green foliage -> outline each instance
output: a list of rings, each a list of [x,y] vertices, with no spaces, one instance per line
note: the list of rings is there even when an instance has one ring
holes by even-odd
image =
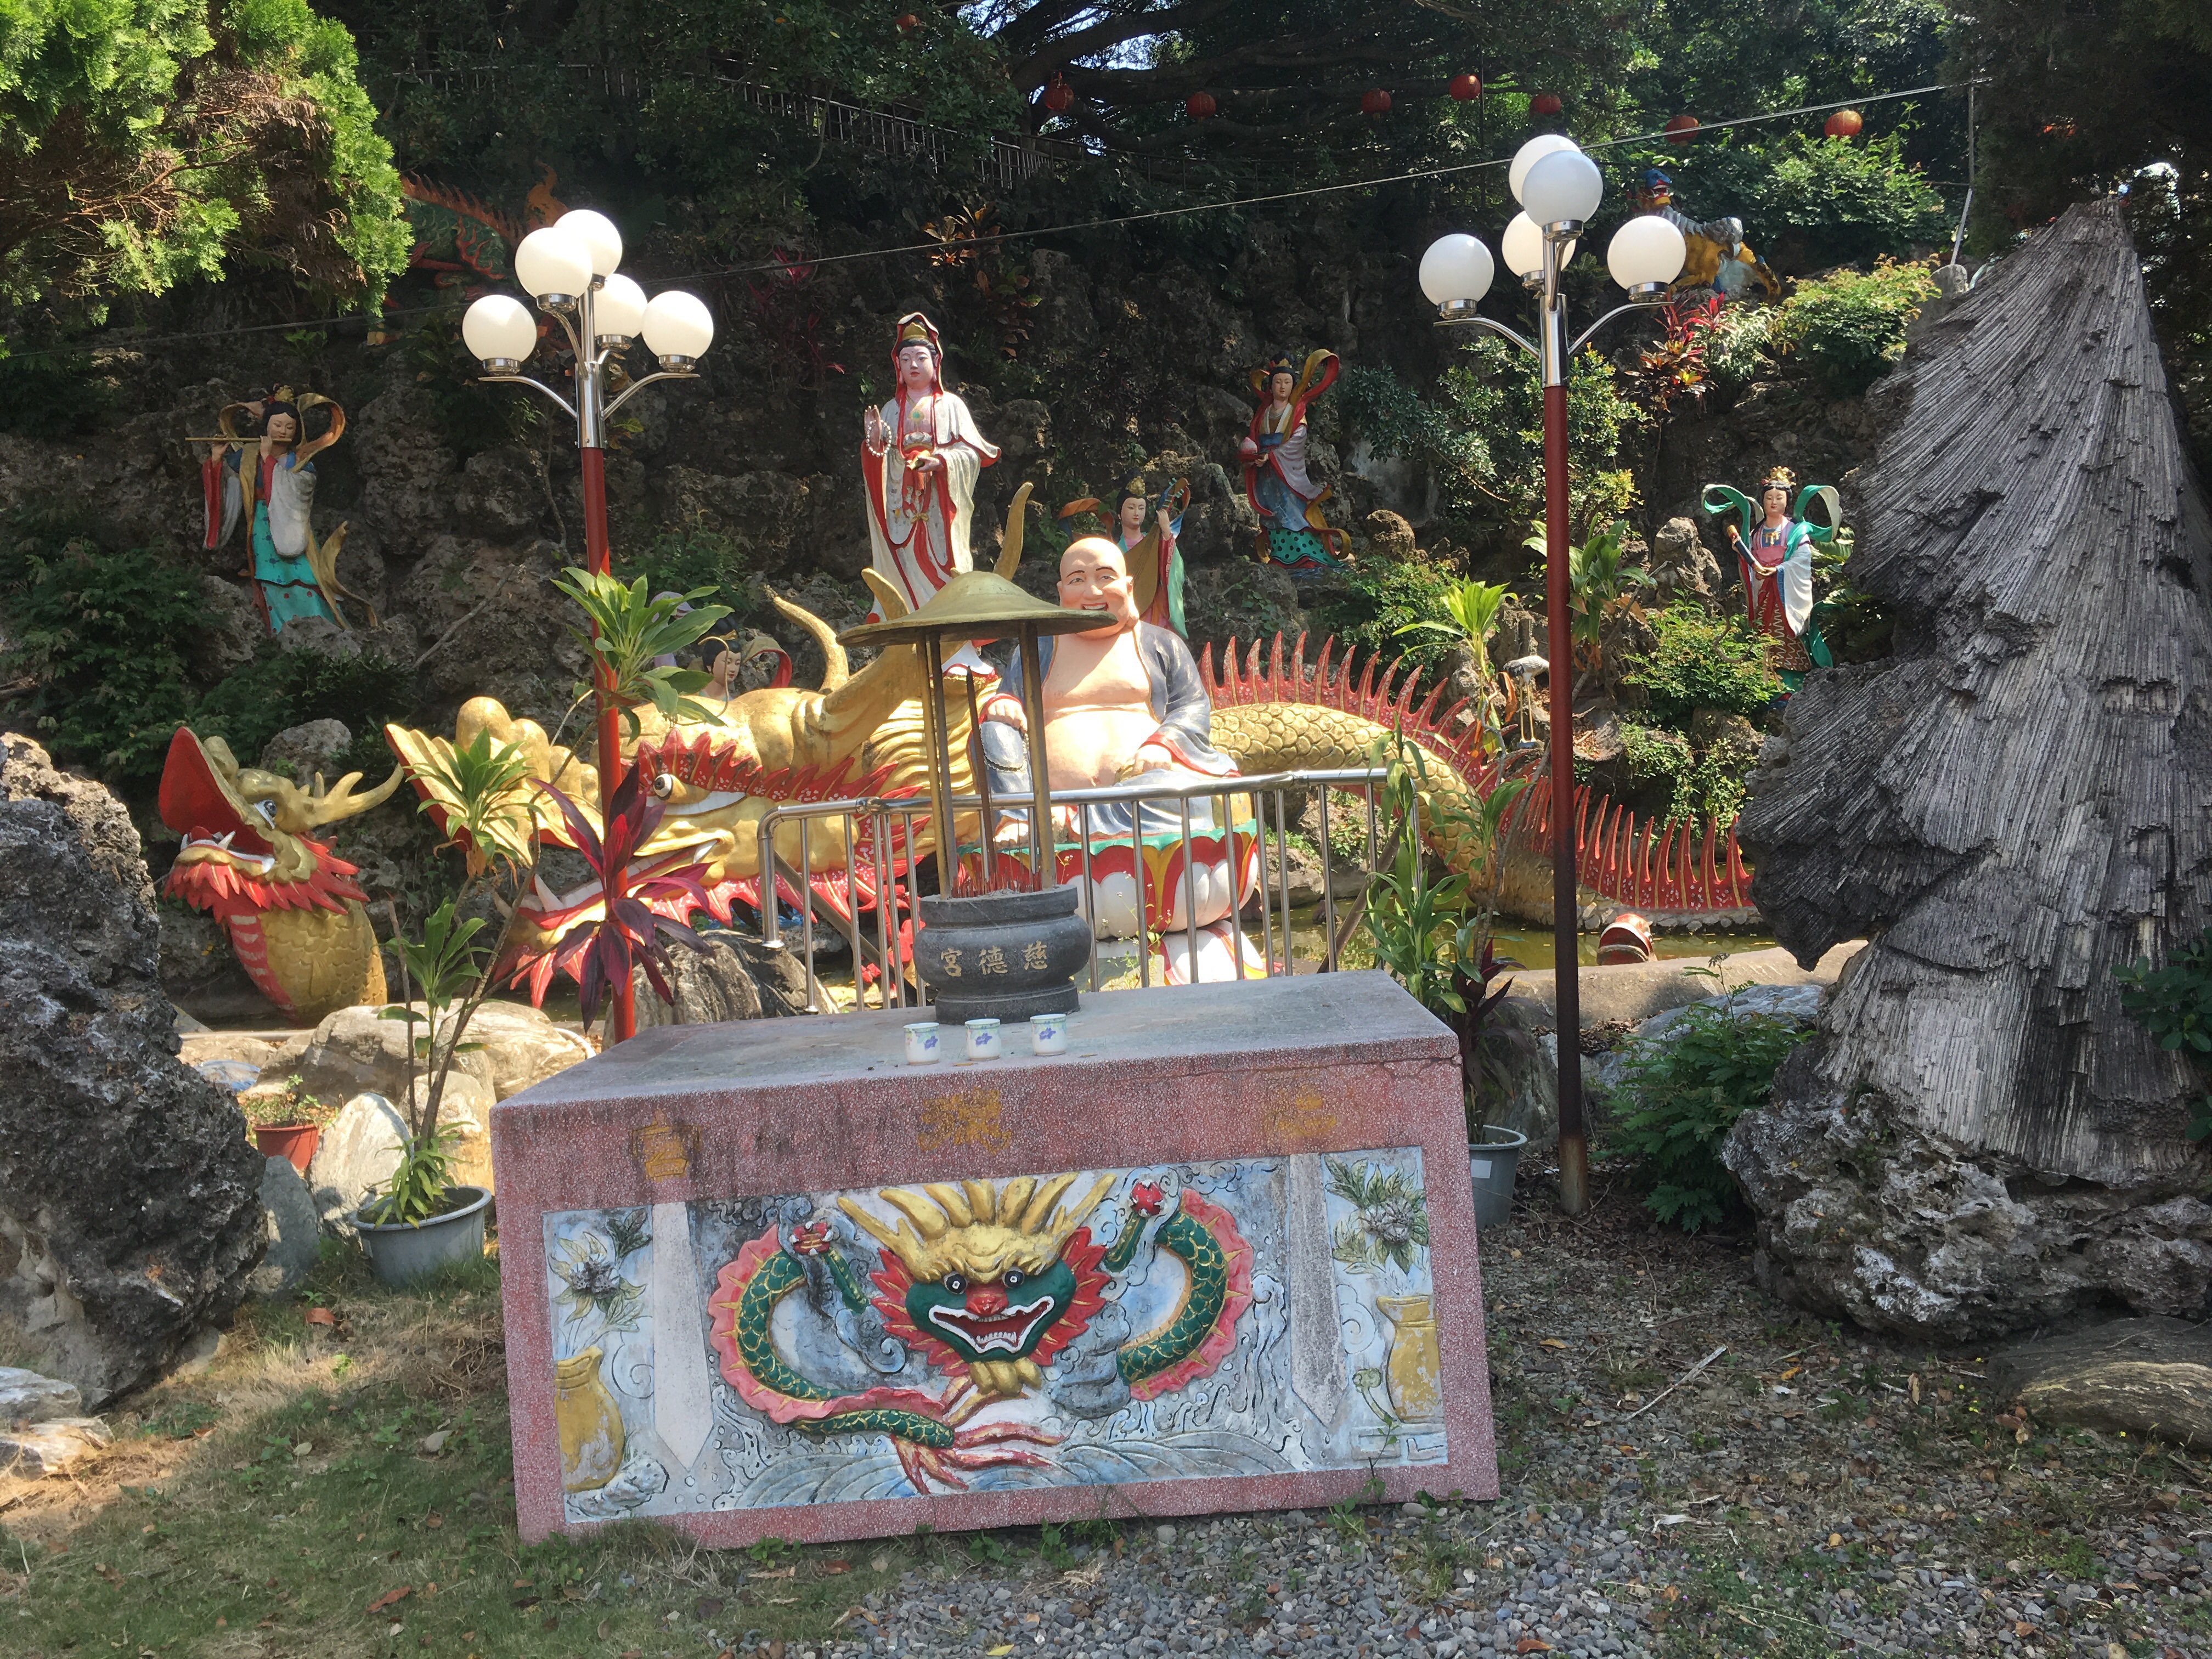
[[[744,546],[735,538],[695,519],[681,526],[664,528],[635,555],[614,559],[617,574],[628,579],[644,578],[651,592],[705,593],[730,608],[730,614],[742,623],[763,607],[761,586],[747,574]]]
[[[1446,611],[1449,597],[1459,587],[1458,579],[1449,572],[1419,560],[1395,562],[1373,558],[1346,571],[1340,584],[1323,592],[1308,610],[1308,625],[1316,635],[1334,635],[1344,645],[1389,658],[1401,653],[1419,669],[1428,670],[1442,660],[1458,641],[1449,633],[1419,632],[1409,644],[1401,638]]]
[[[1568,553],[1571,636],[1584,666],[1594,672],[1603,669],[1602,646],[1607,623],[1623,614],[1644,615],[1634,590],[1651,588],[1655,580],[1647,570],[1621,563],[1627,525],[1618,520],[1602,530],[1593,530],[1583,544],[1569,545]],[[1522,544],[1539,556],[1538,574],[1549,544],[1542,520],[1531,520],[1532,533]]]
[[[409,244],[392,155],[358,80],[352,37],[298,0],[111,0],[99,6],[12,0],[0,43],[0,152],[7,155],[12,184],[0,213],[0,301],[20,307],[48,296],[84,303],[96,317],[116,293],[161,293],[192,278],[216,278],[234,255],[284,268],[325,295],[374,301],[404,265]]]
[[[57,350],[15,359],[0,354],[0,430],[49,441],[85,435],[97,429],[114,405],[114,388],[97,370],[92,358],[82,353]]]
[[[2208,1091],[2196,1103],[2186,1133],[2193,1141],[2212,1138],[2212,927],[2208,927],[2196,940],[2172,951],[2165,968],[2154,969],[2147,958],[2116,970],[2124,1009],[2159,1041],[2161,1049],[2183,1054],[2192,1062]]]
[[[337,1108],[303,1089],[301,1078],[295,1074],[285,1079],[282,1089],[272,1091],[254,1091],[240,1097],[238,1103],[250,1127],[288,1126],[301,1123],[328,1124],[337,1116]]]
[[[202,624],[202,588],[198,574],[173,560],[143,550],[118,551],[99,545],[64,515],[20,510],[0,526],[0,605],[11,639],[0,660],[0,673],[32,679],[33,690],[13,711],[29,717],[57,757],[88,765],[130,784],[145,784],[158,777],[169,740],[192,703],[187,644]]]
[[[1721,1146],[1741,1114],[1768,1103],[1776,1069],[1809,1031],[1800,1022],[1736,1010],[1724,1002],[1693,1004],[1666,1040],[1643,1047],[1628,1062],[1623,1088],[1624,1107],[1612,1137],[1616,1146],[1639,1160],[1639,1178],[1647,1189],[1644,1203],[1652,1213],[1692,1234],[1723,1219],[1739,1199],[1735,1181],[1720,1160]]]
[[[1906,329],[1921,306],[1937,291],[1930,267],[1921,264],[1899,264],[1884,258],[1866,271],[1844,270],[1800,283],[1779,307],[1770,335],[1771,349],[1794,355],[1836,392],[1846,395],[1858,395],[1903,355]]]
[[[1472,652],[1479,669],[1486,672],[1488,664],[1487,641],[1510,589],[1504,586],[1470,580],[1453,583],[1441,593],[1442,617],[1419,618],[1396,629],[1397,636],[1424,633],[1440,636],[1455,648],[1463,646]]]
[[[1474,499],[1492,474],[1488,447],[1472,428],[1455,419],[1451,410],[1422,398],[1385,367],[1358,365],[1344,369],[1336,386],[1340,417],[1382,459],[1401,459],[1427,468],[1448,496],[1460,505]]]
[[[337,719],[356,732],[356,754],[366,739],[375,755],[372,763],[388,772],[392,762],[379,732],[364,729],[364,714],[373,711],[386,719],[400,719],[416,707],[420,690],[415,678],[405,667],[376,653],[340,658],[313,651],[283,651],[270,641],[252,660],[240,666],[194,703],[185,716],[201,737],[222,736],[244,763],[250,765],[276,732],[312,720]]]
[[[1387,769],[1376,794],[1377,822],[1391,828],[1384,863],[1371,877],[1362,919],[1373,944],[1376,965],[1390,972],[1419,1002],[1450,1023],[1468,1019],[1478,998],[1497,905],[1502,860],[1493,856],[1506,816],[1527,780],[1502,781],[1473,807],[1448,805],[1443,793],[1428,792],[1430,758],[1400,732],[1379,741],[1370,763]],[[1455,872],[1431,879],[1425,842],[1436,830],[1432,823],[1413,831],[1423,813],[1451,812],[1470,838],[1492,879],[1480,887],[1470,872]]]
[[[709,677],[702,672],[655,665],[656,657],[674,655],[696,643],[731,613],[727,606],[702,603],[713,590],[702,588],[681,594],[653,595],[644,575],[626,585],[616,577],[572,567],[553,586],[584,611],[592,627],[568,630],[611,674],[607,697],[623,710],[631,732],[640,729],[634,708],[648,702],[672,725],[681,719],[708,722],[717,716],[686,695],[707,685]],[[594,693],[590,683],[580,683],[574,691],[579,700]],[[686,602],[693,605],[687,613],[678,608]]]
[[[497,861],[513,872],[532,861],[536,820],[527,790],[528,762],[518,746],[508,742],[494,748],[489,730],[479,728],[467,744],[453,746],[449,759],[433,751],[416,768],[443,809],[444,845],[462,848],[471,875],[479,875]],[[394,941],[404,957],[408,947]]]
[[[1733,392],[1747,386],[1771,364],[1770,346],[1779,311],[1776,307],[1738,304],[1723,309],[1708,336],[1705,360],[1706,370],[1716,385]]]
[[[1454,337],[1457,349],[1443,380],[1453,424],[1468,434],[1470,460],[1456,487],[1444,480],[1454,508],[1470,514],[1502,509],[1515,521],[1538,517],[1545,509],[1541,385],[1535,365],[1516,348],[1492,336]],[[1587,349],[1569,364],[1567,388],[1571,519],[1580,524],[1607,521],[1627,511],[1636,501],[1636,487],[1620,453],[1624,436],[1641,421],[1641,410],[1623,394],[1610,362]]]
[[[1661,822],[1727,822],[1734,817],[1744,799],[1746,774],[1758,755],[1755,744],[1747,754],[1732,744],[1715,743],[1701,746],[1684,732],[1624,721],[1620,726],[1626,763],[1632,778],[1640,782],[1668,781],[1671,793]]]
[[[1746,621],[1733,615],[1717,617],[1693,605],[1679,604],[1647,614],[1656,641],[1627,672],[1625,681],[1644,690],[1652,723],[1669,726],[1684,720],[1701,708],[1753,717],[1764,712],[1784,689],[1778,678],[1767,665],[1765,642]]]
[[[452,1169],[460,1138],[459,1129],[448,1125],[425,1134],[402,1136],[400,1160],[384,1191],[362,1205],[362,1218],[376,1224],[403,1224],[416,1226],[451,1208]]]
[[[413,380],[426,398],[438,434],[459,459],[515,441],[537,430],[545,417],[538,399],[523,388],[490,385],[475,374],[460,331],[465,308],[459,290],[447,292],[441,303],[402,337],[401,354]]]

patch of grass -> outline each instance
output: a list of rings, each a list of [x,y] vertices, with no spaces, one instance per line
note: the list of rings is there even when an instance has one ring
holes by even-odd
[[[405,1650],[501,1659],[667,1648],[672,1635],[696,1650],[710,1629],[729,1647],[750,1630],[769,1640],[824,1640],[846,1609],[915,1564],[908,1546],[776,1550],[791,1577],[762,1580],[747,1554],[702,1553],[672,1529],[637,1522],[525,1547],[516,1534],[496,1262],[473,1264],[403,1292],[376,1286],[356,1253],[327,1257],[309,1280],[315,1301],[248,1304],[208,1374],[159,1386],[114,1420],[125,1431],[73,1482],[40,1482],[9,1512],[0,1548],[27,1580],[8,1614],[9,1654],[308,1652],[322,1659],[368,1659]],[[314,1304],[337,1314],[334,1328],[304,1322]],[[439,1430],[447,1435],[434,1455],[422,1443]]]

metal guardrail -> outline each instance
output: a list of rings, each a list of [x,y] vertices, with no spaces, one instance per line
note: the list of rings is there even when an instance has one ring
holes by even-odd
[[[883,1007],[921,1006],[925,992],[903,957],[895,895],[902,877],[910,879],[919,821],[929,817],[927,798],[860,798],[778,805],[764,814],[757,825],[763,943],[769,949],[786,950],[779,896],[786,889],[799,901],[800,943],[811,1013],[831,1012],[814,968],[817,921],[836,932],[851,950],[855,975],[855,1009],[864,1005],[863,969],[877,969]],[[1091,915],[1097,807],[1113,804],[1174,803],[1179,813],[1183,850],[1183,933],[1190,961],[1198,957],[1196,869],[1190,854],[1193,802],[1211,801],[1233,872],[1242,863],[1241,845],[1255,840],[1259,849],[1256,897],[1266,977],[1276,975],[1279,927],[1283,972],[1295,973],[1289,865],[1291,795],[1310,795],[1318,802],[1314,841],[1319,848],[1323,941],[1322,971],[1335,971],[1346,928],[1339,927],[1330,840],[1331,792],[1359,794],[1364,805],[1366,872],[1375,866],[1380,839],[1375,790],[1387,771],[1364,768],[1279,773],[1170,786],[1131,784],[1051,793],[1053,805],[1074,809],[1086,915]],[[873,928],[864,926],[856,884],[848,882],[852,915],[842,916],[802,872],[811,869],[814,825],[823,819],[842,819],[848,860],[865,856],[876,898]],[[1139,984],[1149,987],[1154,907],[1147,901],[1141,860],[1135,878],[1145,929],[1137,945]],[[1233,796],[1249,799],[1256,832],[1248,839],[1231,813]],[[794,825],[797,830],[796,867],[777,853],[777,831]],[[957,796],[950,802],[955,815],[983,811],[980,796]],[[1088,989],[1100,989],[1099,957],[1094,945],[1088,972]],[[1267,842],[1273,837],[1275,881],[1270,890]],[[1241,934],[1247,906],[1231,908]],[[1417,805],[1408,832],[1419,836]]]

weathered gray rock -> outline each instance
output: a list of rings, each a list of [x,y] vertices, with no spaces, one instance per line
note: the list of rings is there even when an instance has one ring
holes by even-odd
[[[2212,1292],[2212,1206],[2189,1194],[2148,1203],[2125,1189],[2047,1175],[2024,1163],[1943,1137],[1899,1113],[1887,1097],[1837,1087],[1822,1075],[1823,1044],[1803,1046],[1778,1072],[1772,1106],[1744,1115],[1724,1146],[1723,1157],[1760,1220],[1755,1269],[1765,1288],[1799,1305],[1873,1328],[1967,1340],[2062,1318],[2116,1297],[2142,1313],[2203,1309]]]
[[[661,1024],[696,1024],[803,1013],[807,1004],[804,965],[795,950],[770,951],[758,942],[730,932],[708,933],[704,951],[672,950],[671,988],[677,994],[673,1006],[660,1001],[639,969],[634,975],[638,1029]]]
[[[287,770],[304,784],[318,773],[325,774],[333,783],[337,776],[331,763],[353,741],[353,733],[342,721],[328,718],[310,721],[280,731],[263,747],[258,763],[262,769],[282,773]]]
[[[1871,401],[1894,417],[1863,484],[1859,542],[1845,575],[1896,617],[1896,651],[1887,659],[1810,675],[1786,712],[1786,739],[1765,751],[1740,828],[1760,910],[1801,961],[1863,930],[1873,938],[1824,1009],[1820,1036],[1778,1073],[1773,1106],[1741,1120],[1723,1153],[1758,1213],[1765,1282],[1797,1302],[1918,1337],[1978,1340],[2119,1301],[2140,1312],[2201,1316],[2212,1283],[2212,1155],[2185,1133],[2202,1081],[2124,1012],[2117,971],[2141,956],[2160,960],[2212,920],[2212,513],[2187,460],[2133,247],[2114,198],[2070,210],[1925,329]]]
[[[0,757],[0,1312],[94,1405],[155,1378],[186,1340],[234,1309],[262,1249],[260,1164],[229,1094],[179,1062],[173,1012],[157,979],[159,929],[136,836],[119,804],[96,785],[58,773],[36,744],[9,735]]]
[[[1650,566],[1656,589],[1670,597],[1686,597],[1710,600],[1721,592],[1723,579],[1718,560],[1704,544],[1695,521],[1685,516],[1666,520],[1655,535],[1650,550]]]
[[[16,1367],[0,1367],[0,1424],[35,1421],[79,1415],[82,1410],[82,1391],[73,1383]]]
[[[1705,1006],[1723,1011],[1732,1018],[1755,1015],[1792,1021],[1809,1028],[1817,1018],[1826,987],[1814,981],[1796,985],[1751,984],[1729,994],[1665,1010],[1648,1019],[1609,1051],[1595,1058],[1595,1086],[1608,1091],[1620,1087],[1630,1067],[1639,1057],[1662,1048],[1680,1032],[1692,1009]]]
[[[2212,1328],[2169,1317],[2112,1321],[2066,1334],[2006,1346],[1990,1355],[1986,1375],[1997,1399],[2025,1407],[2032,1419],[2041,1423],[2067,1423],[2152,1437],[2167,1443],[2201,1448],[2212,1447]]]
[[[72,1466],[111,1443],[112,1434],[100,1419],[82,1416],[33,1423],[24,1428],[0,1430],[0,1475],[22,1480],[38,1480],[66,1474]]]
[[[307,1181],[287,1158],[270,1158],[266,1161],[261,1194],[265,1218],[266,1254],[249,1280],[250,1293],[266,1300],[288,1295],[316,1264],[321,1241],[321,1221]]]

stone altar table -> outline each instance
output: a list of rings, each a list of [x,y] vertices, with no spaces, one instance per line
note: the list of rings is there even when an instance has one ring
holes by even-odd
[[[809,1541],[1083,1519],[1314,1506],[1350,1497],[1497,1496],[1480,1286],[1455,1039],[1380,972],[1086,994],[1064,1056],[908,1066],[902,1055],[907,1011],[656,1029],[501,1103],[492,1111],[520,1527],[526,1540],[627,1516],[664,1520],[719,1547],[772,1535]]]

